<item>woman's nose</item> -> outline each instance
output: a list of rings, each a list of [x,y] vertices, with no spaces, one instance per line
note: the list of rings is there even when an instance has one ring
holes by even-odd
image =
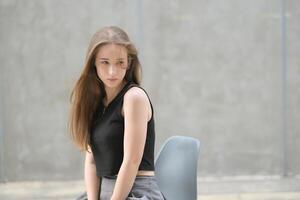
[[[112,75],[116,74],[116,72],[117,70],[115,66],[111,64],[112,65],[110,65],[108,70],[110,75]]]

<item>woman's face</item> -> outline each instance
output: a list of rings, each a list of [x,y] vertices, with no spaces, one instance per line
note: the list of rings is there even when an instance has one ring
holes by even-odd
[[[101,79],[104,84],[106,88],[114,88],[119,87],[123,80],[125,76],[128,66],[128,57],[127,50],[123,45],[113,44],[108,44],[101,46],[97,53],[95,59],[95,64],[98,77]]]

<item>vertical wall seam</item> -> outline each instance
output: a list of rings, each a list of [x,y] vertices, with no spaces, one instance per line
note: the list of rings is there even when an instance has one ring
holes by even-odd
[[[0,84],[0,182],[4,182],[5,181],[4,172],[4,135],[3,120],[4,115],[3,110],[3,99],[2,99],[4,95],[3,94],[3,84],[2,86],[3,80],[3,71],[1,71],[0,80],[1,81]],[[4,70],[3,67],[2,70]]]
[[[282,130],[282,134],[281,132],[282,138],[281,136],[282,142],[282,176],[285,177],[287,176],[288,165],[287,150],[287,64],[286,43],[286,0],[280,0],[281,8],[281,27],[280,25],[281,31],[281,59],[282,79]]]
[[[143,50],[144,48],[143,43],[144,45],[143,38],[143,20],[144,22],[143,13],[143,0],[137,0],[136,12],[137,16],[137,26],[138,33],[137,33],[139,48],[140,46],[139,53],[140,61],[142,62],[144,59],[144,54]]]

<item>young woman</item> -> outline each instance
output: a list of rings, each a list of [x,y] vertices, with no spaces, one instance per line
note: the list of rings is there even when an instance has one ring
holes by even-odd
[[[154,171],[154,156],[155,134],[153,108],[150,100],[145,90],[140,86],[141,78],[141,68],[136,49],[125,32],[117,27],[112,26],[102,28],[94,34],[90,42],[87,53],[84,68],[70,96],[71,102],[71,107],[69,124],[69,128],[73,141],[77,144],[80,149],[86,153],[85,160],[85,168],[84,172],[85,182],[87,192],[80,199],[99,200],[116,200],[143,199],[164,200],[163,196],[158,187]]]

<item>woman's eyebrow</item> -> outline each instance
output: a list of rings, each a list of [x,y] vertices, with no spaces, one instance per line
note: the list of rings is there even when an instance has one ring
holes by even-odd
[[[111,59],[105,58],[100,58],[98,59],[105,60],[109,60]],[[118,58],[115,60],[125,60],[125,58]]]

